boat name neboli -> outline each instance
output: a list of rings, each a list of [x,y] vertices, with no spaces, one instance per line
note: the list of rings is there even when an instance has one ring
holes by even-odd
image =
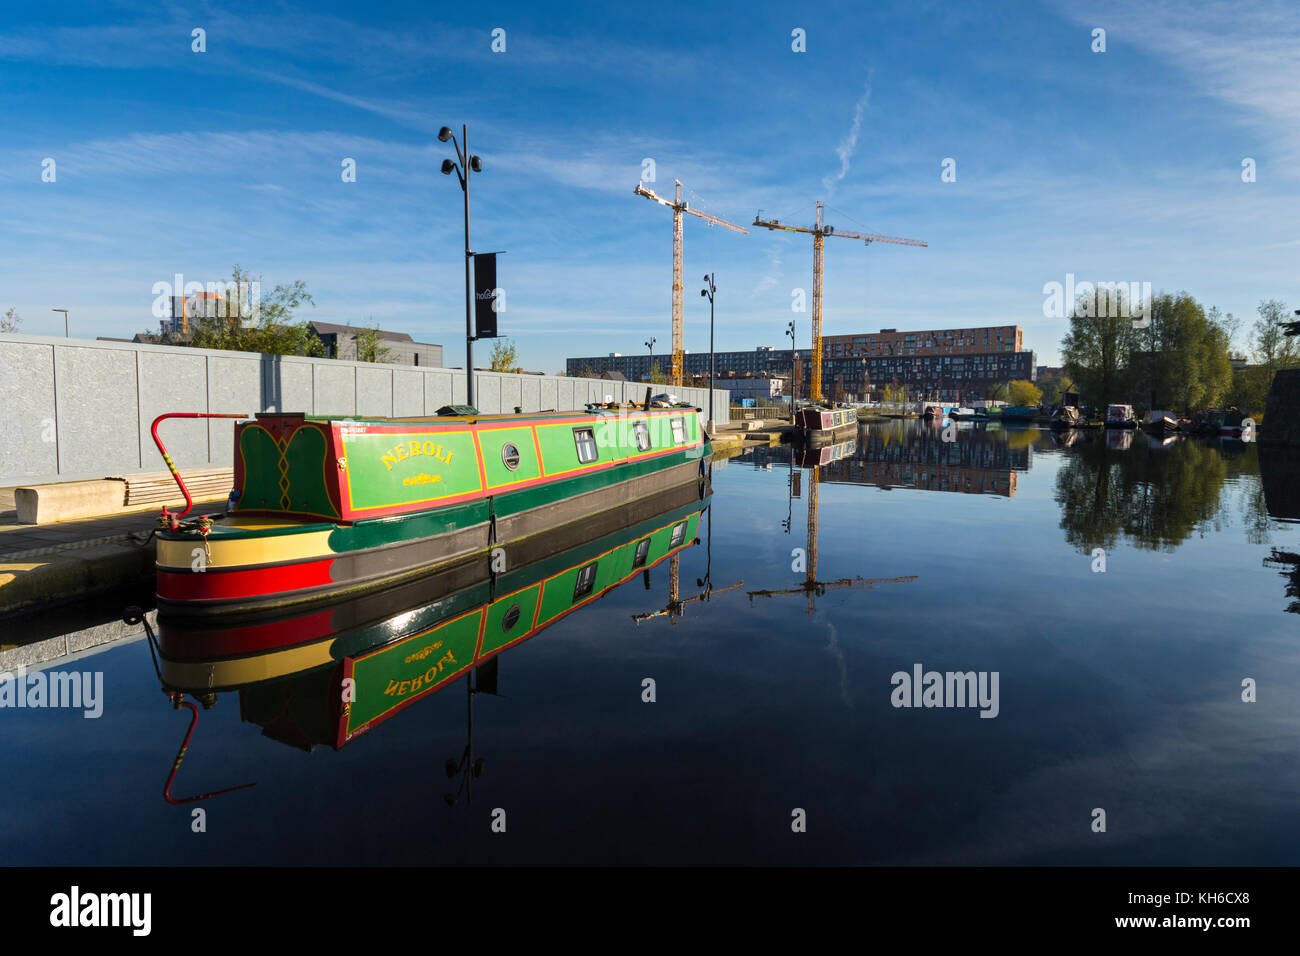
[[[401,461],[420,455],[431,457],[449,465],[454,452],[433,441],[423,441],[413,440],[395,446],[381,456],[381,460],[389,471]]]
[[[890,676],[894,689],[891,693],[891,703],[895,708],[926,707],[940,707],[953,708],[980,707],[980,718],[995,718],[999,712],[999,672],[953,672],[923,671],[922,664],[916,662],[911,673],[899,671]]]

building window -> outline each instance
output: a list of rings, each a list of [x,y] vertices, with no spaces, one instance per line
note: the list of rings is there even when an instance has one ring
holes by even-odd
[[[686,526],[686,522],[681,522],[672,529],[670,540],[670,548],[674,548],[680,545],[684,540]]]
[[[684,419],[679,417],[673,417],[670,422],[674,443],[678,444],[682,444],[686,443],[687,439],[685,430]]]
[[[501,454],[504,465],[509,471],[513,472],[517,470],[519,466],[521,458],[519,450],[515,444],[511,443],[505,443],[502,448]]]
[[[598,562],[593,562],[580,569],[576,578],[573,601],[576,601],[591,594],[594,587]]]
[[[598,452],[592,428],[575,428],[573,431],[579,463],[590,463],[598,460]]]
[[[633,569],[643,567],[647,561],[651,542],[651,538],[647,537],[638,542],[635,549],[633,565]]]
[[[638,421],[633,424],[634,437],[637,449],[641,452],[647,452],[651,447],[650,434],[647,422]]]

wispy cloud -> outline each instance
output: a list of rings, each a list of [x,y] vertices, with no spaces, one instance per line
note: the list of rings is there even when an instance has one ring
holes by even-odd
[[[828,199],[833,192],[836,185],[843,180],[850,170],[851,162],[856,152],[864,114],[870,100],[871,92],[871,81],[869,77],[863,92],[856,104],[850,130],[837,147],[836,153],[840,161],[840,167],[837,173],[823,178],[822,182]]]

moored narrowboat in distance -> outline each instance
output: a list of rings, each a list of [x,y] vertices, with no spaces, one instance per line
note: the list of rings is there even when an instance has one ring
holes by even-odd
[[[710,444],[695,406],[592,405],[584,411],[481,416],[472,408],[448,406],[435,416],[415,418],[331,418],[282,413],[260,414],[236,424],[234,436],[234,485],[225,515],[207,515],[187,521],[166,513],[167,527],[157,533],[157,594],[161,613],[188,614],[267,609],[309,601],[328,600],[379,587],[486,553],[492,548],[631,502],[686,480],[703,477]]]
[[[925,404],[923,412],[923,418],[927,420],[934,420],[944,418],[945,414],[943,406],[936,404]]]
[[[1220,436],[1238,438],[1243,434],[1243,424],[1249,413],[1233,406],[1223,412],[1219,432]]]
[[[832,442],[837,440],[837,432],[842,435],[858,426],[858,412],[856,408],[848,407],[829,408],[821,405],[810,405],[798,410],[795,416],[799,439],[805,442]]]
[[[1027,406],[1005,406],[1001,411],[1002,421],[1008,423],[1033,423],[1038,413],[1037,407]]]
[[[1111,429],[1128,429],[1135,428],[1137,423],[1135,414],[1132,405],[1112,404],[1107,407],[1105,422],[1105,427]]]
[[[1171,434],[1179,430],[1179,421],[1174,411],[1157,409],[1149,412],[1142,428],[1149,433],[1157,435]]]

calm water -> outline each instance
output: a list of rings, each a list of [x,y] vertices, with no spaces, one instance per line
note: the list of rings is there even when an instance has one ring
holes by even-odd
[[[323,709],[336,691],[323,682],[295,684],[296,703],[271,720],[262,697],[227,690],[201,718],[173,792],[181,796],[255,781],[254,788],[204,801],[207,833],[191,832],[191,808],[167,805],[161,789],[189,719],[162,694],[145,641],[136,641],[53,669],[103,671],[106,701],[100,720],[67,710],[0,710],[0,862],[9,863],[391,864],[510,863],[1295,864],[1300,856],[1300,570],[1300,466],[1253,444],[1182,439],[1160,448],[1141,434],[1082,434],[1068,447],[1043,430],[961,425],[946,443],[938,426],[868,426],[817,469],[815,555],[808,537],[814,471],[780,447],[715,462],[712,501],[679,559],[679,613],[633,619],[670,606],[670,560],[630,580],[498,657],[497,694],[469,694],[465,678],[421,700],[342,748],[293,746],[312,736],[313,692]],[[978,709],[893,707],[891,674],[922,670],[998,672],[998,716],[981,719]],[[447,776],[468,748],[481,776]],[[1242,702],[1242,679],[1257,681],[1257,703]],[[1093,808],[1106,810],[1106,833],[1092,833]],[[807,832],[791,832],[795,808],[806,812]],[[505,810],[506,833],[491,832],[495,809]],[[643,702],[645,679],[654,680],[656,702]],[[696,599],[709,573],[711,600]]]

